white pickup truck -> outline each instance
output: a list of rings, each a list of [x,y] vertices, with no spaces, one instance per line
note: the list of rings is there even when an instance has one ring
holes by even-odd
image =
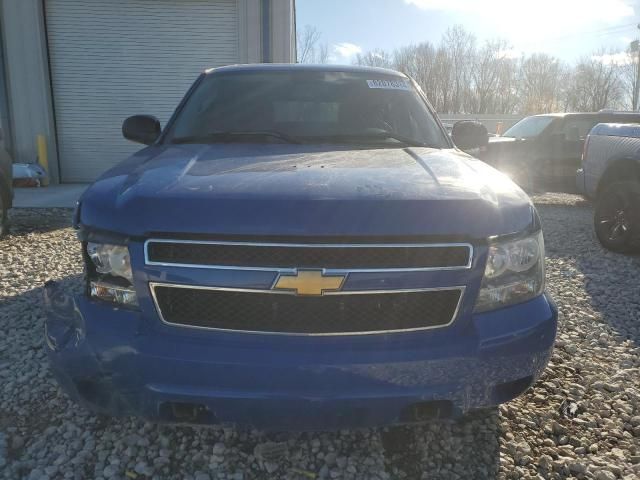
[[[585,143],[582,161],[582,167],[577,173],[577,187],[586,197],[595,200],[594,226],[598,239],[604,247],[613,251],[627,253],[640,251],[640,124],[600,123],[592,129]]]

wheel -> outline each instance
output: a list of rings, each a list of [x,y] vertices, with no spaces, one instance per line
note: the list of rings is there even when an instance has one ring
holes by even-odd
[[[594,219],[595,232],[602,246],[614,252],[627,253],[640,251],[640,183],[632,182],[615,182],[606,187],[598,197],[596,203]]]

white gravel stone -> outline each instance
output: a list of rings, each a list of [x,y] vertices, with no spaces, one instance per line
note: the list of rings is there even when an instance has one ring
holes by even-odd
[[[547,285],[561,312],[557,346],[547,370],[533,388],[518,399],[498,409],[457,421],[441,421],[420,426],[385,429],[282,435],[275,440],[263,432],[214,427],[208,428],[152,425],[136,419],[101,419],[70,402],[51,377],[42,340],[43,321],[42,286],[49,279],[64,281],[70,288],[79,286],[82,270],[79,245],[69,227],[71,210],[13,210],[11,234],[0,241],[0,447],[0,479],[124,478],[127,471],[146,479],[244,480],[270,478],[305,479],[299,471],[322,478],[366,479],[533,478],[592,478],[596,480],[640,479],[640,331],[640,259],[604,251],[595,240],[592,228],[592,208],[580,198],[572,195],[550,194],[535,196],[544,226],[547,251]],[[564,400],[580,405],[576,418],[564,418],[559,409]],[[279,446],[270,458],[255,458],[266,451],[264,445]]]

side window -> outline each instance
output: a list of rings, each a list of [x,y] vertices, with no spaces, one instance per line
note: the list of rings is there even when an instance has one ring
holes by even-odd
[[[592,118],[568,118],[563,122],[560,133],[564,135],[566,141],[584,141],[592,128],[597,124],[597,120]]]

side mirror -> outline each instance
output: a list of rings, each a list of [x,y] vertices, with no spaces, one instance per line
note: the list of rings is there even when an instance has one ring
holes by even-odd
[[[470,150],[488,146],[488,132],[485,126],[476,121],[463,120],[454,123],[451,136],[455,145],[462,150]]]
[[[161,128],[159,120],[156,117],[148,115],[135,115],[128,118],[123,122],[122,133],[125,138],[134,142],[150,145],[157,140],[161,132]]]

